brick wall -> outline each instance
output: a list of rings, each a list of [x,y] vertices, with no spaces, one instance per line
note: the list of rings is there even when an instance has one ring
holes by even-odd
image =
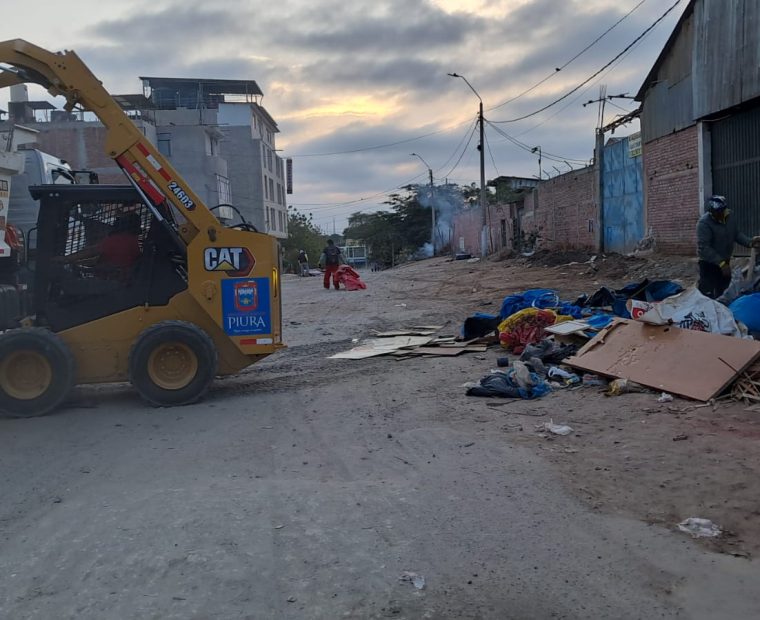
[[[540,247],[547,249],[593,249],[597,247],[598,208],[596,204],[596,186],[594,168],[588,167],[583,169],[567,173],[541,183],[538,189],[525,198],[522,219],[522,228],[525,233],[538,232],[540,239]]]
[[[656,240],[656,248],[658,252],[676,254],[694,254],[696,245],[696,223],[700,213],[699,186],[699,161],[698,128],[695,126],[644,144],[643,149],[647,227],[651,229]]]
[[[113,160],[105,154],[104,148],[106,131],[103,126],[93,123],[67,123],[60,126],[38,124],[34,127],[40,130],[37,141],[41,150],[65,160],[75,169],[83,169],[95,171],[99,174],[101,184],[115,183],[126,185],[127,181],[124,175]]]
[[[452,248],[455,253],[459,253],[464,245],[464,251],[475,256],[480,255],[480,235],[482,227],[482,222],[481,211],[479,207],[474,207],[462,211],[456,214],[453,219],[453,229]]]
[[[597,209],[595,197],[595,177],[593,167],[588,167],[542,182],[538,188],[525,196],[521,212],[521,223],[524,233],[538,232],[540,237],[540,247],[550,249],[584,248],[592,250],[597,247]],[[458,251],[460,238],[464,239],[466,251],[476,255],[480,252],[479,234],[482,227],[479,208],[460,212],[454,219],[454,246]],[[490,206],[489,214],[492,251],[502,250],[501,219],[507,220],[507,247],[511,247],[515,222],[516,206]]]

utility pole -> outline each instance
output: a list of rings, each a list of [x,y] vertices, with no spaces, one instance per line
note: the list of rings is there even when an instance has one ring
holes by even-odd
[[[485,166],[484,151],[485,147],[484,140],[484,125],[483,100],[479,94],[464,76],[454,73],[448,73],[450,77],[460,78],[464,80],[480,101],[479,105],[478,120],[480,127],[480,141],[479,145],[480,155],[480,200],[482,225],[480,239],[481,252],[480,252],[482,259],[488,256],[488,223],[487,210],[488,206],[485,179]]]
[[[487,211],[488,207],[485,176],[485,165],[484,152],[485,148],[484,141],[484,127],[483,102],[481,98],[479,105],[480,141],[479,147],[480,153],[480,199],[482,214],[481,245],[481,257],[484,258],[488,255],[488,240],[489,236]]]
[[[436,225],[435,202],[433,174],[432,170],[425,160],[417,153],[411,153],[410,156],[414,156],[420,159],[423,164],[425,165],[428,170],[429,177],[430,191],[431,217],[431,244],[433,248],[433,257],[436,253],[436,245],[435,240],[436,234]]]
[[[542,180],[542,150],[541,146],[537,146],[531,149],[532,154],[533,153],[538,153],[539,180]]]

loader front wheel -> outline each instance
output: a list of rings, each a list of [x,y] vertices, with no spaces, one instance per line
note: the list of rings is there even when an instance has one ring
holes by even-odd
[[[179,406],[195,402],[206,392],[217,371],[217,352],[213,341],[207,333],[194,324],[180,321],[164,321],[151,326],[139,336],[130,353],[129,364],[130,381],[142,397],[155,406]]]
[[[31,417],[43,415],[58,407],[69,395],[73,387],[75,379],[75,365],[74,358],[69,348],[57,335],[46,329],[40,328],[24,328],[7,331],[0,336],[0,412],[13,417]]]

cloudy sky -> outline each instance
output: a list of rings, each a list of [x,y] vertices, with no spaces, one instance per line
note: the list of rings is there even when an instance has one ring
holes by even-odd
[[[410,182],[427,182],[427,167],[410,153],[418,153],[433,170],[435,182],[479,183],[476,119],[479,100],[463,80],[446,76],[453,71],[466,77],[484,101],[486,124],[486,177],[539,175],[537,156],[511,143],[498,129],[529,147],[536,146],[564,161],[543,160],[543,170],[553,175],[591,159],[598,108],[581,104],[598,97],[601,84],[609,94],[636,93],[687,3],[683,1],[650,33],[609,68],[572,95],[539,114],[530,115],[573,89],[610,62],[660,17],[676,0],[309,0],[222,0],[212,3],[189,0],[85,0],[18,2],[5,1],[4,18],[0,24],[0,39],[23,38],[52,50],[75,49],[111,93],[141,92],[138,75],[255,79],[265,93],[263,104],[281,127],[276,146],[294,160],[294,192],[289,202],[313,217],[325,230],[342,229],[350,212],[377,210],[389,192]],[[607,106],[606,121],[635,108],[631,101],[620,99]],[[585,53],[558,72],[566,63],[630,12],[628,16]],[[7,91],[0,94],[0,108],[6,109]],[[635,124],[617,135],[638,129]]]

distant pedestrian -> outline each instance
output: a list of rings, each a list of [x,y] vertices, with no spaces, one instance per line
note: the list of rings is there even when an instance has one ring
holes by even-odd
[[[301,249],[299,252],[297,259],[300,269],[300,276],[303,277],[309,276],[309,260],[305,250]]]
[[[714,299],[720,296],[730,284],[732,279],[731,260],[735,243],[747,247],[760,247],[760,237],[750,237],[738,230],[737,222],[732,217],[724,196],[713,196],[708,200],[706,212],[699,220],[697,226],[697,233],[699,268],[699,281],[698,288],[705,295]]]
[[[325,289],[329,289],[331,276],[335,290],[339,290],[339,283],[337,271],[339,266],[345,262],[345,261],[340,249],[334,243],[333,239],[327,239],[327,245],[324,249],[319,262],[319,267],[324,269],[324,279],[323,283]]]

